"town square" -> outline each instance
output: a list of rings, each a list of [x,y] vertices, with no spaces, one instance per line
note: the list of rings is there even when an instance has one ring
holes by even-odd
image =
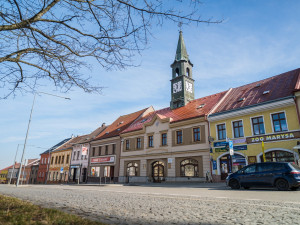
[[[300,157],[300,101],[299,30],[300,22],[297,16],[300,3],[294,0],[283,2],[272,0],[264,2],[256,1],[200,1],[120,0],[98,1],[38,0],[36,5],[26,0],[0,2],[0,43],[2,47],[0,58],[1,147],[0,172],[0,224],[150,224],[300,224]],[[20,217],[15,215],[10,202],[29,204],[40,212],[31,217],[22,212]],[[48,209],[54,209],[64,219],[54,218]]]

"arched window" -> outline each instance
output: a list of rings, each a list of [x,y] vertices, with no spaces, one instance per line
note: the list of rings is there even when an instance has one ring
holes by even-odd
[[[127,176],[137,176],[138,170],[138,164],[136,163],[128,163],[127,166]]]
[[[187,76],[190,77],[190,69],[188,68],[187,67],[186,72]]]
[[[276,151],[271,151],[266,153],[265,152],[266,162],[294,162],[294,155],[291,153],[286,151],[274,150]],[[263,162],[263,156],[261,156],[261,162]]]
[[[176,76],[179,76],[179,69],[177,67],[175,71],[176,72]]]
[[[180,170],[181,174],[180,175],[184,177],[198,177],[198,161],[194,159],[186,159],[182,161],[181,160],[180,166]]]

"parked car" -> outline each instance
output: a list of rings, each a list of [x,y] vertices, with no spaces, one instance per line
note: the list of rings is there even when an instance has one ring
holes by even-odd
[[[229,175],[226,179],[226,185],[234,189],[240,189],[240,187],[247,189],[251,187],[276,187],[278,190],[283,191],[291,189],[292,190],[297,190],[300,185],[300,168],[296,165],[292,163],[282,162],[268,162],[264,163],[257,163],[249,165],[243,168],[236,172]]]

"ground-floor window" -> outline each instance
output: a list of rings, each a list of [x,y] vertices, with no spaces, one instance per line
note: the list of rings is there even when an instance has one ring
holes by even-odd
[[[91,176],[94,177],[99,177],[100,175],[100,167],[91,167]]]
[[[127,176],[137,176],[138,172],[138,164],[136,163],[128,163],[127,166]]]
[[[266,161],[267,162],[294,162],[294,154],[290,152],[277,150],[278,151],[274,150],[276,151],[272,151],[265,153]],[[261,162],[263,162],[263,157],[261,154],[260,160],[261,158]]]
[[[219,159],[220,168],[221,172],[221,180],[225,180],[228,175],[228,173],[232,173],[237,171],[242,168],[246,165],[246,160],[244,156],[237,154],[233,154],[235,155],[231,156],[228,154],[226,154]]]
[[[104,177],[110,177],[111,171],[111,167],[109,166],[105,166],[104,169]]]
[[[180,175],[184,177],[198,177],[198,161],[194,159],[186,159],[182,161],[181,160],[180,167]]]

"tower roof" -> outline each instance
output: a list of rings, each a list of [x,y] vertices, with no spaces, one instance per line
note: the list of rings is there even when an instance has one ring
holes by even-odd
[[[183,31],[180,31],[179,36],[179,37],[176,53],[175,60],[177,61],[184,60],[188,61],[189,59],[189,57],[187,53],[183,37],[182,32]]]

